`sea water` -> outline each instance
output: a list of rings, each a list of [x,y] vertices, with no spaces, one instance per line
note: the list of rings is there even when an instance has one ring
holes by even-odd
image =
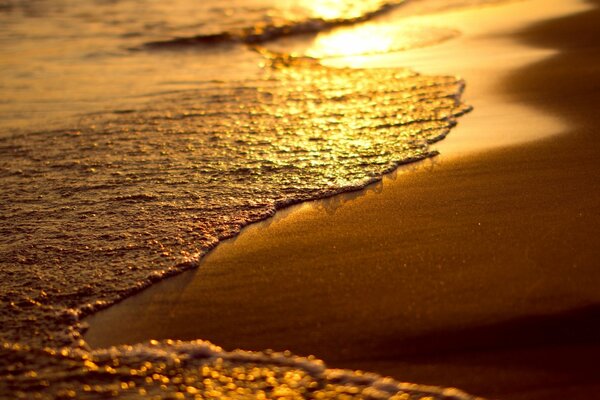
[[[329,370],[318,360],[281,353],[227,352],[207,342],[157,342],[91,351],[81,337],[81,318],[161,279],[197,265],[199,259],[220,241],[238,233],[243,226],[270,216],[287,205],[361,188],[403,164],[435,156],[429,145],[445,137],[459,116],[469,109],[460,100],[464,82],[453,76],[423,76],[409,69],[359,69],[326,67],[319,59],[347,54],[330,44],[302,54],[292,54],[268,43],[282,38],[309,35],[382,17],[385,13],[435,9],[435,1],[398,2],[325,0],[257,1],[52,0],[8,1],[0,2],[0,314],[0,397],[44,398],[69,397],[87,398],[157,396],[165,398],[281,397],[432,398],[469,398],[462,392],[404,384],[361,372]],[[446,40],[457,35],[441,29],[417,33],[411,27],[414,37],[401,45],[353,47],[351,54],[399,50]]]

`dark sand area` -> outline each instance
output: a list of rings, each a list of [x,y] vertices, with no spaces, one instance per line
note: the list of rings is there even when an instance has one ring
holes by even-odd
[[[532,48],[558,49],[553,56],[514,71],[502,78],[502,90],[513,102],[527,105],[563,120],[568,130],[562,134],[532,143],[452,158],[443,158],[400,169],[394,176],[363,191],[298,206],[279,213],[275,218],[245,229],[240,236],[219,246],[205,259],[200,268],[170,279],[88,319],[91,327],[85,339],[94,347],[156,339],[207,339],[225,348],[289,350],[300,355],[314,354],[332,367],[374,371],[403,381],[458,387],[473,394],[502,399],[589,399],[600,393],[600,184],[600,1],[592,1],[593,10],[537,23],[513,34],[509,39]],[[483,129],[502,131],[503,123],[492,120]]]

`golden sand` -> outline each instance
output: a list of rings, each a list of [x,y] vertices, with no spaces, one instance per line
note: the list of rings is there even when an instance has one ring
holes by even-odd
[[[401,170],[381,183],[360,192],[293,207],[264,222],[245,229],[242,234],[220,246],[207,257],[199,269],[164,282],[89,319],[91,327],[85,339],[95,346],[135,342],[151,338],[208,339],[228,349],[260,350],[268,347],[323,358],[329,366],[375,371],[405,381],[457,387],[476,394],[506,399],[587,398],[598,391],[599,321],[600,199],[598,129],[600,116],[595,109],[600,100],[598,24],[598,2],[562,1],[554,10],[543,1],[519,2],[492,9],[471,10],[455,16],[465,30],[461,39],[400,57],[424,70],[445,51],[457,57],[434,67],[462,75],[470,85],[467,99],[475,108],[473,115],[451,134],[457,141],[439,147],[449,155]],[[502,148],[483,151],[490,139]],[[486,20],[485,15],[497,12],[502,18]],[[514,139],[531,143],[512,146]],[[468,154],[467,143],[476,151]],[[461,136],[482,140],[461,140]]]

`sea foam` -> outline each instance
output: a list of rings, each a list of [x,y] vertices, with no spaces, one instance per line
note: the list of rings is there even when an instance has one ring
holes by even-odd
[[[133,346],[122,346],[88,352],[74,349],[34,349],[24,346],[5,344],[0,349],[3,359],[13,362],[11,366],[0,365],[2,376],[0,394],[20,398],[52,399],[57,398],[170,398],[174,399],[275,398],[298,399],[312,398],[321,399],[345,398],[360,399],[428,400],[439,399],[467,400],[475,398],[455,389],[445,389],[398,382],[375,374],[352,371],[329,369],[319,360],[294,356],[288,353],[253,352],[241,351],[225,352],[220,348],[204,341],[169,341],[160,342],[154,341]],[[35,364],[39,367],[36,371],[28,368]]]
[[[70,388],[73,381],[90,381],[99,371],[81,378],[81,362],[103,360],[106,352],[55,350],[62,346],[81,346],[78,323],[81,317],[171,274],[195,266],[200,257],[221,240],[236,234],[244,225],[270,216],[280,207],[363,187],[402,164],[434,156],[428,145],[446,136],[456,117],[469,109],[458,100],[464,84],[454,77],[429,77],[398,69],[359,70],[326,68],[313,60],[273,60],[261,80],[205,83],[200,89],[162,96],[139,109],[88,115],[72,127],[12,136],[0,140],[3,216],[1,273],[3,306],[0,315],[3,341],[27,345],[6,356],[9,389],[24,391],[23,374],[41,384],[51,378],[40,378],[39,363],[32,378],[27,371],[11,371],[11,365],[29,365],[23,359],[46,357],[55,388]],[[112,349],[117,364],[129,371],[137,368],[131,358],[145,347]],[[230,376],[234,368],[249,368],[239,353],[218,357],[238,362],[224,367]],[[283,376],[290,370],[315,368],[312,362],[278,370],[260,367]],[[176,349],[205,352],[206,345],[178,343]],[[116,374],[111,382],[98,383],[103,390],[125,384]],[[368,378],[362,386],[378,393],[379,378]],[[359,387],[353,373],[336,375]],[[321,371],[319,380],[328,381],[333,375]],[[172,349],[167,345],[153,349],[168,354]],[[75,377],[69,376],[72,367],[78,371]],[[178,391],[180,386],[167,385],[168,389]],[[68,390],[85,391],[88,386]],[[183,374],[198,372],[186,369]],[[270,355],[267,364],[275,362]]]

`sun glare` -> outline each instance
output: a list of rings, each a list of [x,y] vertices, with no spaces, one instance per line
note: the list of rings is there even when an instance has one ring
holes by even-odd
[[[346,16],[348,10],[348,6],[347,2],[340,0],[302,0],[302,6],[311,11],[317,17],[328,20],[334,19],[338,19]]]
[[[379,0],[368,0],[352,2],[348,2],[347,0],[297,0],[300,7],[306,10],[309,10],[313,17],[328,20],[344,19],[349,20],[362,17],[367,14],[375,11],[381,8],[385,3]]]
[[[347,29],[341,30],[333,34],[321,35],[315,40],[312,47],[309,51],[309,55],[319,57],[334,57],[386,52],[390,50],[394,44],[394,38],[387,30],[374,26],[370,26],[360,29]]]

